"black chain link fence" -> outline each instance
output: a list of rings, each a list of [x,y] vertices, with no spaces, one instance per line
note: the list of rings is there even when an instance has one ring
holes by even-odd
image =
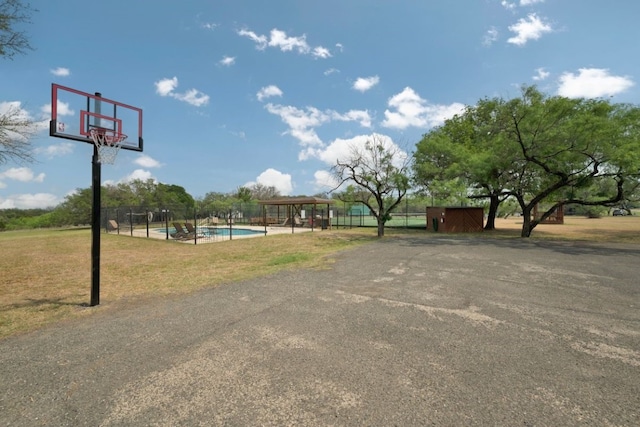
[[[362,227],[377,227],[376,219],[364,205],[341,206],[335,205],[328,209],[315,208],[302,211],[299,224],[288,221],[286,210],[275,206],[263,206],[256,203],[243,203],[224,210],[215,209],[210,205],[201,204],[189,207],[181,205],[175,205],[158,207],[136,206],[104,207],[101,213],[101,226],[106,232],[141,237],[190,242],[194,244],[228,240],[242,236],[253,235],[266,235],[275,227],[290,229],[293,234],[302,227],[317,230]],[[395,211],[385,225],[389,227],[416,228],[426,229],[426,218],[425,207],[405,206]]]

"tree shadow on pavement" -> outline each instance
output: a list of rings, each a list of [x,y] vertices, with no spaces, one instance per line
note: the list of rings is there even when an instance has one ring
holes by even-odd
[[[603,243],[587,241],[566,241],[536,240],[521,238],[503,238],[481,237],[456,234],[435,236],[430,234],[423,236],[395,236],[390,239],[385,239],[381,242],[391,243],[401,241],[401,245],[414,246],[439,246],[462,245],[488,249],[495,248],[506,248],[518,250],[544,249],[570,255],[628,256],[640,256],[640,248],[636,245],[617,243]]]

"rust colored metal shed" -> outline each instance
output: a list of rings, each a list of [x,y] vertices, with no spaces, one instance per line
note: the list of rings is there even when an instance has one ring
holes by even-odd
[[[483,232],[484,210],[480,207],[427,207],[426,211],[427,221],[427,230],[439,232],[451,233],[470,232]]]

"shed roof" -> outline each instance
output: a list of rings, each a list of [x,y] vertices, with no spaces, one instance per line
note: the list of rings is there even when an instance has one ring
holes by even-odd
[[[334,204],[335,200],[331,199],[327,199],[314,197],[285,197],[283,198],[277,198],[265,200],[259,200],[257,203],[260,205],[290,205],[329,204]]]

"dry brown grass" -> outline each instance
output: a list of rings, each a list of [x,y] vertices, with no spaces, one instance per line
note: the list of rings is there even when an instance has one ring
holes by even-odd
[[[320,268],[332,260],[330,255],[342,249],[375,239],[375,228],[268,236],[264,238],[240,239],[229,242],[195,245],[152,239],[133,238],[121,235],[102,235],[101,254],[101,306],[91,309],[87,308],[90,297],[91,271],[91,238],[89,230],[8,232],[0,234],[0,338],[20,332],[29,331],[53,322],[109,309],[128,302],[135,303],[151,298],[188,293],[203,288],[268,274],[286,268]],[[533,232],[532,239],[580,240],[640,244],[640,216],[592,219],[567,217],[564,225],[540,225]],[[498,231],[481,233],[482,238],[519,238],[522,220],[518,218],[497,220]],[[418,230],[388,230],[387,236],[410,233],[430,238],[433,234]]]
[[[190,245],[177,242],[103,234],[101,240],[100,309],[107,309],[119,303],[139,301],[146,298],[185,293],[206,287],[267,274],[286,268],[301,267],[312,268],[321,266],[327,262],[326,255],[373,238],[370,232],[349,234],[347,238],[330,232],[270,236],[266,238],[241,239],[213,244]],[[68,231],[0,232],[0,338],[22,331],[28,331],[58,320],[88,314],[97,310],[86,308],[90,299],[91,275],[91,236],[88,230]]]
[[[540,224],[532,231],[531,239],[575,240],[587,241],[621,243],[640,244],[640,216],[635,216],[591,218],[569,216],[564,218],[564,224]],[[522,226],[522,218],[513,217],[506,219],[497,219],[496,224],[497,231],[485,234],[500,236],[515,237],[519,236]]]

